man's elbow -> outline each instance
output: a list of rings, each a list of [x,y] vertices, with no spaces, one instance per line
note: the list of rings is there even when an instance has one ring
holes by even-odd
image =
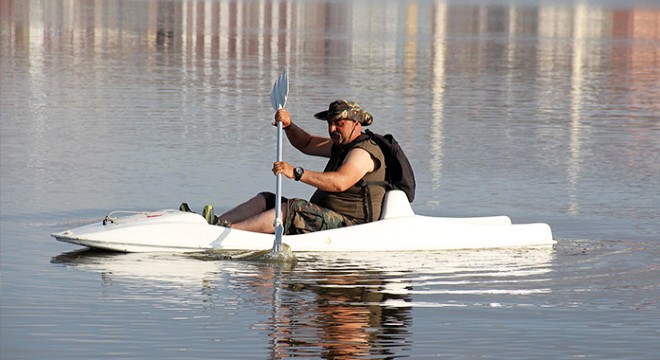
[[[345,191],[342,187],[335,185],[326,185],[326,187],[325,191],[333,193],[337,193]]]
[[[330,186],[329,192],[344,192],[351,188],[352,186],[352,184],[348,184],[339,182],[331,184],[329,184]]]

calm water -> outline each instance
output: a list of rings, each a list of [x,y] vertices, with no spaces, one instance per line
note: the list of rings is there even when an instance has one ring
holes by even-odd
[[[613,1],[510,2],[380,1],[0,1],[1,223],[0,359],[178,358],[277,359],[290,357],[331,358],[657,359],[660,344],[660,6],[654,1],[627,1],[624,8]],[[325,125],[310,116],[337,98],[355,99],[375,116],[373,131],[394,133],[412,160],[418,178],[417,213],[440,216],[510,215],[515,222],[548,222],[559,242],[553,250],[500,250],[378,254],[301,254],[295,267],[224,259],[223,254],[102,254],[52,240],[49,233],[100,220],[109,210],[142,210],[177,207],[184,200],[197,210],[211,202],[219,213],[259,191],[274,189],[275,133],[268,96],[273,79],[286,67],[292,84],[288,107],[297,122],[313,133],[324,133]],[[311,169],[321,169],[324,160],[305,158],[286,145],[285,159]],[[313,189],[286,180],[284,195],[309,197]]]

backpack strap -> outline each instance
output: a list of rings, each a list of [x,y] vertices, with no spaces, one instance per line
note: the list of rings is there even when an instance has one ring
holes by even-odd
[[[373,222],[373,207],[371,199],[371,195],[369,183],[362,178],[359,183],[362,190],[363,205],[365,209],[365,222]]]

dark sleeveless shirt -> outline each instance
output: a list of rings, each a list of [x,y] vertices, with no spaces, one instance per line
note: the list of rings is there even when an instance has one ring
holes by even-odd
[[[358,223],[366,222],[368,218],[368,209],[367,198],[363,188],[359,182],[343,192],[326,192],[318,189],[311,197],[310,202],[326,208],[330,209],[351,219]],[[333,153],[326,166],[323,172],[335,171],[342,165],[348,153],[355,148],[359,148],[368,152],[375,161],[375,169],[364,176],[362,179],[368,182],[380,181],[381,182],[385,180],[385,161],[384,156],[380,148],[373,140],[358,138],[355,144],[350,144],[342,150],[333,145]],[[385,188],[381,186],[371,186],[370,189],[371,206],[373,210],[372,219],[377,220],[380,216],[382,203],[385,193]]]

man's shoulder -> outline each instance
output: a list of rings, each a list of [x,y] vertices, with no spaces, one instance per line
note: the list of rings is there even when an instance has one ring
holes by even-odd
[[[368,138],[356,144],[351,151],[353,151],[359,149],[363,151],[365,151],[377,157],[383,156],[383,153],[381,148],[375,140],[371,138]]]

